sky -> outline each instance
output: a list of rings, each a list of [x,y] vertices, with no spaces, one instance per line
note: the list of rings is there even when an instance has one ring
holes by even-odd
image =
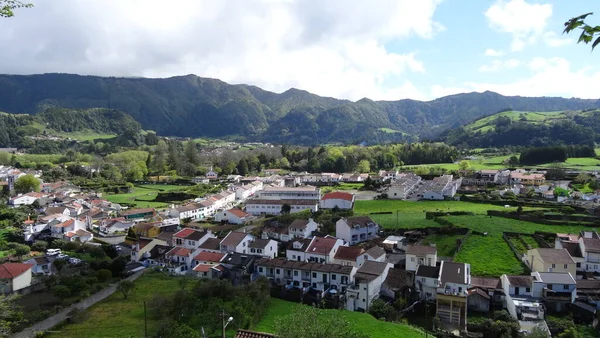
[[[234,84],[251,84],[277,93],[293,87],[324,96],[356,100],[366,97],[375,100],[417,99],[428,100],[457,93],[490,90],[504,95],[600,98],[597,86],[600,81],[600,50],[593,53],[588,45],[576,44],[577,34],[562,35],[563,25],[567,19],[600,8],[597,0],[315,0],[29,0],[34,8],[17,10],[13,18],[0,18],[0,73],[12,74],[67,73],[91,75],[137,77],[166,77],[191,74],[218,79]],[[591,24],[600,25],[599,13],[589,18]]]

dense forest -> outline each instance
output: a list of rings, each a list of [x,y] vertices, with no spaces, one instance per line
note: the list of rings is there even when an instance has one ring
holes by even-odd
[[[508,97],[492,92],[457,94],[426,102],[411,100],[387,101],[373,101],[365,98],[355,102],[318,96],[302,90],[292,89],[279,94],[266,91],[254,86],[228,84],[222,81],[189,75],[162,79],[98,77],[63,74],[26,75],[0,75],[0,112],[35,114],[48,107],[57,107],[82,109],[99,107],[127,112],[147,130],[155,130],[159,135],[190,137],[228,137],[235,140],[252,140],[303,145],[316,145],[332,143],[359,144],[374,144],[413,141],[433,137],[450,128],[454,128],[507,107],[518,110],[539,111],[598,108],[598,100],[584,100],[580,99]]]

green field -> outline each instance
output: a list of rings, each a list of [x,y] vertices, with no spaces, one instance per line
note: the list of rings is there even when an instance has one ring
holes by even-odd
[[[116,134],[104,134],[98,133],[91,131],[81,131],[79,132],[64,132],[58,133],[50,132],[50,134],[55,134],[62,137],[66,138],[70,138],[79,141],[88,141],[98,139],[108,139],[113,138],[117,136]]]
[[[355,214],[369,214],[375,212],[393,212],[393,214],[381,215],[369,215],[373,220],[385,228],[412,228],[435,227],[440,226],[432,220],[425,219],[425,211],[433,212],[438,211],[450,212],[457,211],[467,211],[484,215],[490,210],[516,211],[517,207],[508,208],[493,205],[456,201],[421,201],[417,202],[413,201],[395,200],[374,200],[362,201],[355,201]],[[525,207],[524,210],[532,210]]]
[[[425,238],[421,244],[425,245],[436,244],[437,254],[439,256],[447,257],[451,257],[455,254],[457,240],[463,237],[462,235],[445,235],[433,234],[435,235],[430,235]]]
[[[538,231],[569,233],[574,233],[580,231],[582,227],[545,225],[498,217],[476,216],[449,216],[444,218],[450,221],[455,225],[461,227],[466,227],[473,231],[488,232],[487,236],[470,234],[461,249],[456,256],[455,260],[460,262],[471,263],[472,274],[476,276],[498,276],[502,274],[522,274],[524,270],[522,266],[501,236],[504,231],[510,232],[531,233]]]
[[[343,310],[318,310],[324,314],[329,314],[334,313],[342,317],[348,321],[353,329],[374,338],[390,338],[401,337],[405,338],[420,337],[425,337],[425,333],[411,326],[404,325],[380,321],[368,314]],[[274,333],[275,323],[276,319],[284,316],[288,316],[292,314],[294,307],[301,306],[306,306],[274,298],[271,298],[271,304],[265,316],[261,321],[253,330],[263,332]]]
[[[143,185],[136,185],[136,187],[140,187],[145,189],[161,191],[163,192],[176,191],[189,188],[189,186],[172,185],[152,184],[147,184]]]
[[[152,202],[157,196],[159,190],[154,189],[150,189],[139,187],[134,187],[132,192],[128,193],[120,194],[108,195],[104,196],[108,201],[115,203],[125,203],[134,204],[139,208],[146,207],[163,208],[167,206],[167,203],[159,202]]]
[[[590,116],[591,112],[554,111],[550,112],[537,112],[515,111],[507,111],[479,119],[465,126],[465,129],[472,132],[486,132],[490,130],[494,130],[496,126],[496,121],[498,117],[506,117],[510,119],[514,122],[524,122],[530,124],[548,124],[564,120],[571,120],[573,116],[580,115]]]
[[[69,337],[103,338],[132,337],[144,337],[144,311],[143,302],[151,300],[155,295],[173,293],[179,290],[178,279],[159,273],[147,272],[136,281],[137,290],[125,301],[120,293],[116,293],[85,311],[82,322],[66,325],[55,329],[48,337],[64,338]],[[154,332],[155,321],[148,320],[148,332]]]

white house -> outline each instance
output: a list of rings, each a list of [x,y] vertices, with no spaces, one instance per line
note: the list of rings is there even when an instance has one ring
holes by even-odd
[[[437,251],[436,247],[431,246],[413,245],[408,245],[406,252],[406,271],[417,271],[419,266],[423,265],[431,267],[435,267],[437,262]]]
[[[289,200],[312,200],[317,202],[321,199],[320,188],[312,186],[290,187],[274,187],[270,186],[264,188],[258,192],[258,198],[261,199]]]
[[[530,273],[533,278],[532,289],[533,298],[542,298],[546,304],[546,307],[551,309],[556,312],[561,312],[567,308],[568,304],[571,304],[575,302],[577,296],[576,287],[577,283],[571,274],[567,272],[535,272],[535,271]]]
[[[235,209],[231,209],[218,212],[215,216],[215,221],[220,222],[226,222],[232,224],[243,224],[247,222],[251,217],[251,215],[239,209],[233,208]]]
[[[178,247],[181,247],[190,249],[195,252],[200,246],[210,238],[217,238],[210,230],[202,231],[190,228],[184,228],[173,235],[173,244]]]
[[[454,197],[456,193],[462,182],[461,177],[454,181],[452,175],[444,175],[439,177],[434,178],[428,190],[425,191],[422,198],[425,200],[442,200],[446,197],[450,198]]]
[[[339,246],[336,253],[334,256],[334,264],[338,264],[346,266],[350,266],[361,267],[364,263],[366,259],[365,254],[364,256],[365,251],[363,248],[355,246],[350,247],[348,246]]]
[[[249,245],[250,243],[255,240],[254,236],[250,234],[242,232],[238,232],[230,231],[220,243],[220,251],[227,253],[235,252],[243,254],[250,254]]]
[[[442,261],[440,267],[440,281],[438,285],[436,300],[436,311],[440,321],[456,325],[466,330],[467,320],[468,290],[471,284],[470,264]]]
[[[523,320],[543,320],[545,311],[541,299],[533,298],[533,289],[533,276],[515,276],[501,275],[501,281],[503,290],[505,297],[506,307],[509,313],[514,319]]]
[[[235,191],[235,198],[238,200],[244,200],[250,197],[255,195],[257,192],[263,188],[263,182],[259,181],[252,181],[254,182],[237,187]]]
[[[66,235],[71,232],[75,232],[78,230],[86,230],[86,223],[74,218],[68,220],[51,226],[51,236],[54,238],[70,240]]]
[[[30,286],[32,279],[32,264],[22,263],[5,263],[0,266],[0,293],[12,293]]]
[[[342,218],[336,222],[336,237],[342,239],[352,245],[377,238],[377,234],[379,231],[379,225],[374,222],[369,216],[353,216],[352,217]]]
[[[29,205],[33,204],[35,200],[47,196],[43,193],[31,192],[26,194],[21,194],[17,196],[10,198],[9,203],[10,206],[17,207],[23,205]]]
[[[33,274],[40,274],[47,275],[52,274],[52,263],[47,256],[38,256],[40,257],[35,257],[28,260],[24,263],[31,264],[32,268],[31,269]]]
[[[406,199],[418,186],[422,179],[421,177],[416,175],[412,173],[402,174],[398,179],[393,182],[387,190],[387,195],[388,199]]]
[[[435,299],[437,294],[437,289],[440,283],[440,267],[436,266],[418,265],[415,275],[415,285],[416,291],[420,293],[421,297],[425,297],[429,300]]]
[[[113,234],[117,232],[122,232],[122,233],[126,232],[135,225],[135,222],[131,220],[127,220],[121,216],[116,218],[109,218],[103,219],[100,223],[99,227],[99,231],[105,234]]]
[[[578,240],[579,245],[580,249],[583,254],[585,263],[585,271],[592,272],[600,272],[600,238],[595,231],[582,231]]]
[[[252,254],[269,258],[273,258],[277,257],[278,251],[278,242],[274,240],[270,239],[255,239],[248,244],[249,249],[249,253]]]
[[[181,221],[185,219],[197,220],[203,218],[204,214],[203,212],[205,207],[199,203],[191,203],[186,205],[175,208],[170,211],[170,216],[178,218]]]
[[[338,248],[344,244],[343,240],[331,236],[319,237],[316,236],[309,240],[293,240],[291,244],[287,247],[286,256],[289,260],[301,261],[316,262],[324,264],[329,264],[334,262],[334,258]]]
[[[320,202],[320,209],[332,209],[337,208],[345,210],[352,210],[354,207],[355,198],[354,194],[344,192],[340,192],[336,191],[337,192],[332,192],[324,194]]]
[[[355,280],[355,283],[347,288],[347,294],[346,309],[352,311],[361,311],[368,312],[371,304],[374,300],[379,298],[382,285],[386,279],[389,269],[393,267],[393,265],[389,263],[366,261],[357,271],[354,276]]]
[[[318,230],[319,224],[315,222],[311,217],[307,220],[301,219],[297,219],[292,222],[288,227],[288,233],[291,238],[307,238],[311,237],[313,232]]]
[[[253,215],[279,215],[284,204],[290,205],[291,208],[290,213],[300,212],[305,210],[309,210],[316,213],[318,210],[319,201],[317,200],[300,199],[294,200],[257,199],[252,199],[247,201],[246,206],[246,212],[247,212]]]

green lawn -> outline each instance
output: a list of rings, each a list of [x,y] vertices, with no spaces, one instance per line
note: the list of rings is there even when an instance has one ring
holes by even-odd
[[[162,208],[167,206],[167,203],[159,202],[152,202],[158,194],[158,190],[154,189],[150,189],[139,187],[134,187],[132,192],[128,193],[111,195],[106,195],[105,198],[110,201],[114,203],[129,203],[134,204],[138,207],[147,207]]]
[[[88,141],[98,139],[108,139],[113,138],[117,136],[116,134],[102,134],[91,131],[82,131],[80,132],[68,132],[58,133],[58,135],[65,138],[69,138],[80,141]]]
[[[189,186],[172,185],[152,184],[146,184],[144,185],[136,185],[136,187],[140,187],[145,189],[154,190],[165,192],[175,191],[188,189],[191,187]]]
[[[172,293],[180,289],[176,278],[159,273],[148,272],[136,281],[137,290],[125,301],[120,293],[116,293],[93,306],[86,311],[82,322],[66,325],[55,329],[48,337],[66,338],[71,337],[75,338],[82,337],[91,338],[144,337],[144,313],[143,302],[151,300],[154,295]],[[148,320],[148,332],[154,332],[155,321]]]
[[[502,232],[506,231],[510,232],[533,233],[536,231],[559,232],[564,233],[575,233],[583,229],[579,227],[562,225],[560,226],[548,225],[544,225],[516,220],[497,217],[475,216],[449,216],[445,218],[457,226],[464,227],[481,232],[487,232],[488,236],[470,235],[455,258],[457,261],[471,264],[472,274],[476,276],[498,276],[502,274],[520,274],[524,272],[522,265],[516,258],[502,237]]]
[[[436,244],[437,252],[438,256],[451,257],[455,254],[457,240],[463,237],[462,235],[442,235],[437,234],[433,235],[430,235],[425,238],[422,244],[425,245]]]
[[[411,326],[392,323],[388,322],[380,321],[368,314],[343,310],[319,310],[324,314],[331,313],[335,313],[347,320],[354,329],[367,335],[374,338],[390,338],[401,337],[405,338],[420,337],[425,337],[425,333]],[[306,306],[274,298],[271,298],[271,304],[264,319],[253,329],[260,332],[274,333],[275,322],[277,318],[292,314],[294,307],[301,306]]]

